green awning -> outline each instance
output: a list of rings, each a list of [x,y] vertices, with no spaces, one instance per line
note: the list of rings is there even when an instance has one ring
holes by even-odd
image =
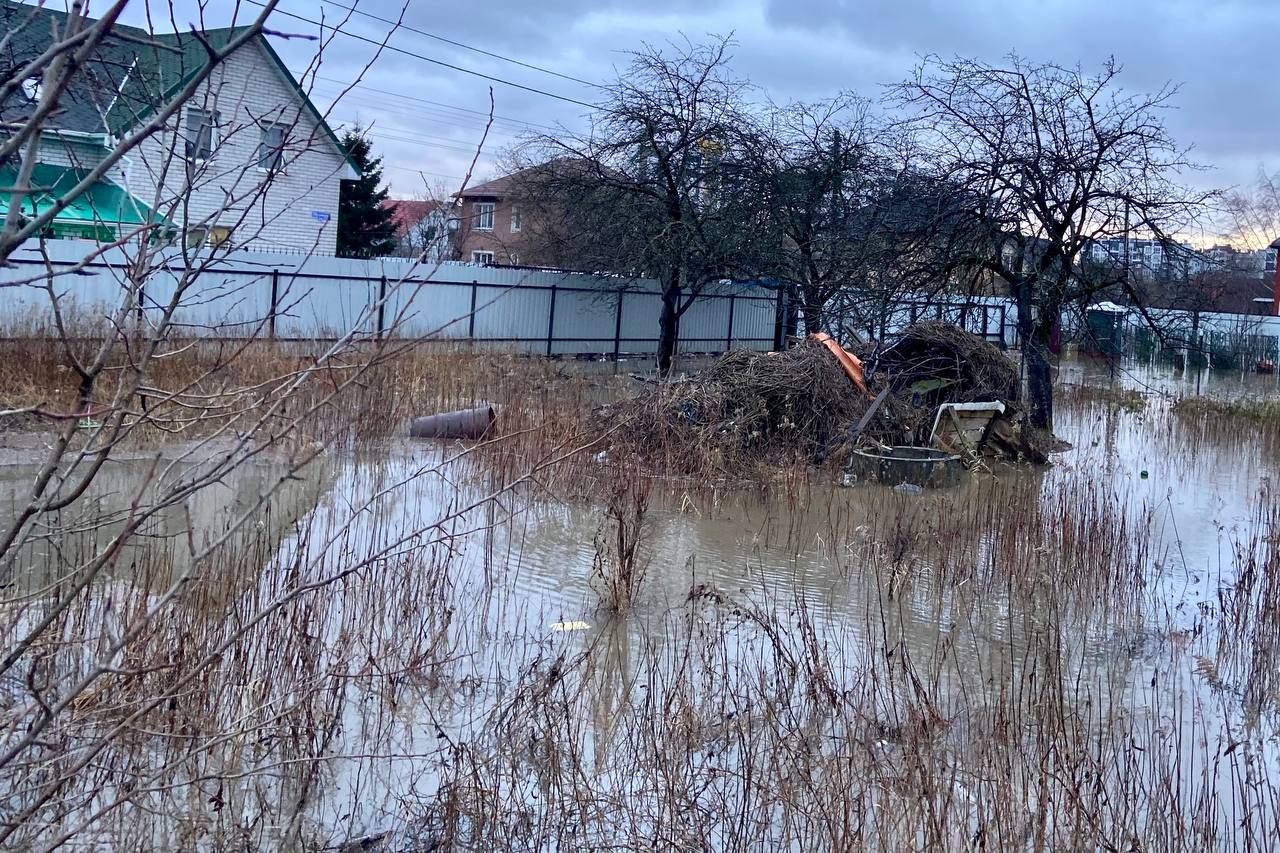
[[[148,223],[167,224],[165,220],[113,182],[103,178],[91,185],[55,216],[49,229],[53,237],[74,237],[103,240],[117,239],[123,233]],[[27,219],[42,214],[84,179],[86,170],[41,163],[34,167],[31,182],[33,190],[22,199],[22,212]],[[6,216],[13,197],[9,191],[17,181],[17,167],[9,166],[0,169],[0,217]]]

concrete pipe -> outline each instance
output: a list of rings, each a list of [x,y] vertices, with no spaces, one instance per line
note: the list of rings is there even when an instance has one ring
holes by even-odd
[[[409,432],[411,437],[424,438],[467,439],[480,439],[490,432],[496,420],[495,411],[491,405],[486,404],[474,408],[436,414],[414,418],[411,422]]]

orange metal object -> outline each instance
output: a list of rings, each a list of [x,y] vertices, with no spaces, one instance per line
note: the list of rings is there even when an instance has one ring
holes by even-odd
[[[862,362],[855,356],[843,348],[828,334],[819,332],[811,334],[810,338],[823,344],[836,358],[853,383],[864,393],[868,393],[866,387]]]

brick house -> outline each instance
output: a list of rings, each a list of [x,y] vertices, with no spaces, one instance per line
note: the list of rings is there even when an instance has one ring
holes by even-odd
[[[53,229],[50,237],[113,238],[137,217],[142,222],[163,222],[166,233],[176,240],[251,249],[335,252],[340,181],[357,178],[334,134],[269,43],[261,34],[247,41],[219,65],[163,127],[131,150],[101,182],[117,196],[130,199],[128,215],[85,202],[90,227]],[[152,33],[118,24],[72,79],[42,140],[38,161],[48,176],[60,175],[64,188],[101,162],[119,140],[145,124],[175,98],[208,61],[205,47],[190,33]],[[52,33],[63,31],[66,13],[9,0],[0,0],[0,19],[10,36],[0,52],[0,67],[12,73],[48,47]],[[0,104],[0,120],[20,123],[40,100],[34,81]],[[202,37],[219,50],[245,32],[241,27],[204,31]]]
[[[458,260],[475,263],[552,268],[574,268],[576,256],[564,239],[569,219],[563,200],[567,188],[573,186],[575,163],[566,157],[525,168],[466,189],[455,195],[454,257]]]
[[[520,180],[532,170],[523,170],[466,189],[456,196],[458,226],[455,236],[455,254],[458,260],[476,263],[511,265],[539,265],[525,232],[525,223],[521,203]]]

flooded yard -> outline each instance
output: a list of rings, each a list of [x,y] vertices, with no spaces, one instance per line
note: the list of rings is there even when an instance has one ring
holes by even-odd
[[[1280,827],[1277,662],[1280,634],[1279,504],[1275,493],[1280,427],[1179,414],[1161,392],[1186,391],[1186,379],[1151,368],[1123,370],[1114,383],[1146,394],[1137,407],[1068,386],[1108,387],[1106,367],[1064,365],[1056,433],[1074,445],[1046,469],[996,463],[953,488],[905,495],[879,485],[838,486],[828,473],[786,469],[764,488],[665,479],[582,452],[568,470],[555,461],[572,448],[497,466],[455,444],[392,439],[323,455],[296,471],[266,455],[153,518],[68,607],[82,567],[166,480],[202,476],[203,459],[170,466],[147,455],[113,463],[82,500],[61,513],[5,566],[6,649],[48,618],[59,627],[17,665],[7,660],[0,695],[5,722],[1,846],[133,849],[638,850],[1267,850]],[[36,731],[28,721],[44,690],[86,679],[51,725]],[[0,502],[15,508],[34,471],[18,464],[0,469]],[[1275,392],[1271,379],[1213,376],[1203,393]],[[146,631],[120,635],[147,613]]]

